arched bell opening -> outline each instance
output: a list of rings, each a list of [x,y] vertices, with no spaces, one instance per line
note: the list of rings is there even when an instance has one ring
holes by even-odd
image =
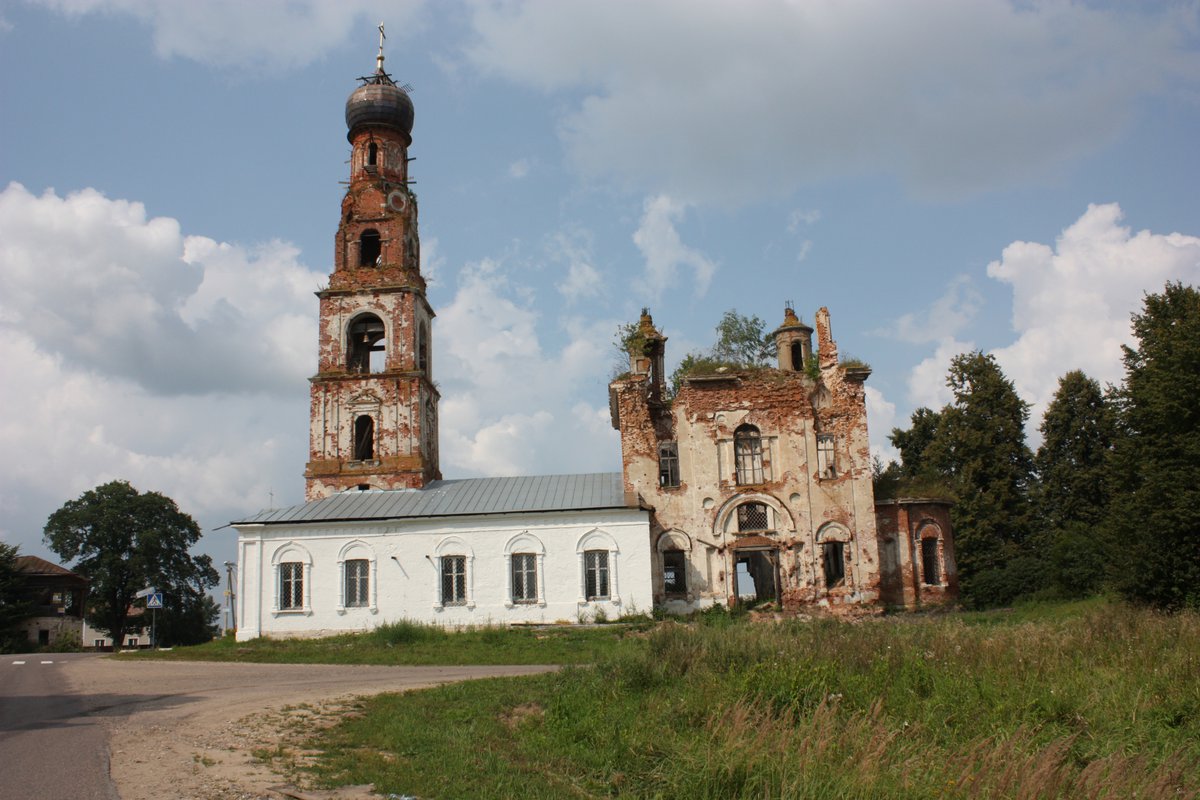
[[[381,319],[374,314],[364,313],[355,318],[348,329],[347,356],[347,368],[349,372],[364,373],[382,372],[386,367],[386,358],[385,327]]]

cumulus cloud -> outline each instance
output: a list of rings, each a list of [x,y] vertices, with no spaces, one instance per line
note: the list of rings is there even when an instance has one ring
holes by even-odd
[[[878,458],[884,463],[899,460],[899,453],[892,447],[887,437],[896,425],[896,405],[886,399],[882,392],[870,385],[864,388],[867,412],[871,455]]]
[[[311,293],[325,278],[300,265],[295,247],[276,241],[248,248],[183,234],[177,220],[149,217],[141,203],[108,199],[91,188],[62,197],[50,189],[37,197],[17,183],[0,191],[0,270],[7,288],[0,296],[0,353],[6,379],[0,382],[0,406],[7,412],[0,426],[0,448],[11,455],[0,468],[0,535],[36,553],[45,516],[63,502],[108,479],[130,479],[139,489],[163,491],[209,526],[269,504],[272,491],[284,503],[303,496],[297,474],[306,454],[307,400],[303,386],[315,363],[316,307]]]
[[[1133,343],[1130,316],[1141,309],[1144,293],[1160,292],[1169,280],[1200,286],[1200,237],[1178,233],[1158,234],[1145,230],[1135,233],[1121,224],[1122,212],[1116,204],[1090,205],[1085,213],[1061,233],[1054,246],[1017,241],[1005,248],[1000,259],[987,265],[987,275],[1013,287],[1013,327],[1019,337],[1011,344],[993,352],[1022,397],[1033,404],[1030,428],[1036,428],[1062,374],[1076,368],[1103,382],[1119,383],[1124,374],[1120,346]]]
[[[952,401],[953,396],[946,382],[951,360],[957,355],[975,350],[973,342],[960,341],[952,337],[945,337],[938,342],[934,353],[917,364],[910,372],[907,383],[908,398],[913,407],[927,407],[933,409],[939,409]]]
[[[502,475],[615,470],[619,467],[617,437],[610,427],[597,425],[596,420],[607,413],[607,392],[597,377],[607,365],[614,322],[567,319],[554,330],[553,340],[544,342],[529,288],[512,279],[504,262],[486,259],[460,270],[455,297],[440,310],[434,333],[438,380],[442,387],[440,418],[442,472],[447,475]]]
[[[151,27],[157,52],[162,58],[179,57],[222,67],[278,69],[306,65],[346,40],[352,29],[368,30],[382,18],[386,19],[393,36],[418,31],[423,0],[254,0],[206,0],[202,3],[173,0],[33,0],[71,17],[99,13],[130,15]]]
[[[1009,0],[824,3],[740,3],[669,0],[640,4],[531,0],[518,4],[478,3],[473,6],[474,39],[464,48],[467,61],[488,74],[565,96],[559,130],[572,164],[588,178],[611,177],[645,193],[664,193],[689,202],[738,202],[787,193],[801,183],[849,174],[893,174],[918,193],[953,194],[1013,184],[1105,146],[1119,136],[1143,98],[1188,95],[1200,84],[1200,55],[1190,46],[1198,15],[1195,5],[1090,7],[1080,3],[1026,4]]]
[[[173,218],[148,218],[141,203],[108,199],[91,188],[62,197],[50,190],[36,197],[19,184],[10,184],[0,195],[0,261],[7,284],[0,306],[0,326],[28,334],[42,351],[60,357],[71,368],[127,379],[148,391],[161,394],[285,391],[311,371],[311,356],[304,344],[315,341],[315,304],[311,294],[325,279],[298,263],[295,247],[275,241],[249,250],[199,237],[185,237]]]
[[[705,294],[717,265],[699,252],[683,243],[676,227],[682,220],[687,206],[663,195],[645,199],[641,221],[632,239],[645,259],[645,271],[640,288],[656,301],[665,289],[675,287],[679,268],[686,267],[691,269],[695,296],[700,297]]]
[[[903,341],[914,343],[940,342],[952,338],[963,330],[974,318],[982,303],[982,296],[974,287],[969,275],[959,275],[952,280],[947,289],[930,307],[919,312],[911,312],[903,315],[889,328],[876,331],[876,335],[894,336]]]
[[[549,238],[545,249],[549,262],[566,266],[566,277],[554,284],[568,304],[602,295],[604,287],[600,272],[592,265],[593,257],[593,243],[590,232],[577,228],[558,232]]]

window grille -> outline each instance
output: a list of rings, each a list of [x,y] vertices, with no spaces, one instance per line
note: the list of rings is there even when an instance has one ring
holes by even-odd
[[[609,578],[609,552],[604,550],[590,550],[585,552],[585,596],[587,600],[608,599],[610,595]]]
[[[512,596],[513,603],[537,603],[538,597],[536,563],[536,555],[518,553],[511,556]]]
[[[280,587],[279,607],[281,610],[288,609],[298,609],[303,607],[303,564],[298,562],[284,562],[279,565]]]
[[[743,533],[748,532],[766,531],[771,529],[768,508],[764,503],[751,502],[737,506],[738,531]]]
[[[345,593],[344,606],[349,607],[363,607],[368,606],[369,582],[369,561],[365,559],[353,559],[345,561]]]
[[[441,593],[442,605],[466,605],[466,557],[461,555],[441,556],[441,576],[442,580]]]

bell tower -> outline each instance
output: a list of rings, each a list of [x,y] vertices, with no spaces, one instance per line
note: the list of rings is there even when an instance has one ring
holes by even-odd
[[[363,78],[346,102],[345,116],[351,148],[350,175],[336,233],[333,270],[327,287],[319,291],[318,373],[311,378],[310,455],[306,470],[306,499],[316,500],[342,490],[416,488],[441,477],[438,464],[438,392],[432,381],[431,324],[434,313],[425,296],[426,283],[420,273],[416,198],[409,188],[408,169],[414,108],[406,89],[397,85],[383,68],[382,28],[376,72]]]

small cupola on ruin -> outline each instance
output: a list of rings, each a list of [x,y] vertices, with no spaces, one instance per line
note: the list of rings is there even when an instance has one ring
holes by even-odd
[[[806,325],[798,318],[790,302],[785,305],[784,320],[780,327],[775,330],[773,334],[777,347],[778,366],[780,370],[798,372],[803,371],[812,356],[812,340],[813,328]]]
[[[648,392],[651,401],[661,401],[665,394],[664,357],[666,338],[655,327],[648,308],[643,308],[635,335],[630,343],[630,374],[648,376]]]

